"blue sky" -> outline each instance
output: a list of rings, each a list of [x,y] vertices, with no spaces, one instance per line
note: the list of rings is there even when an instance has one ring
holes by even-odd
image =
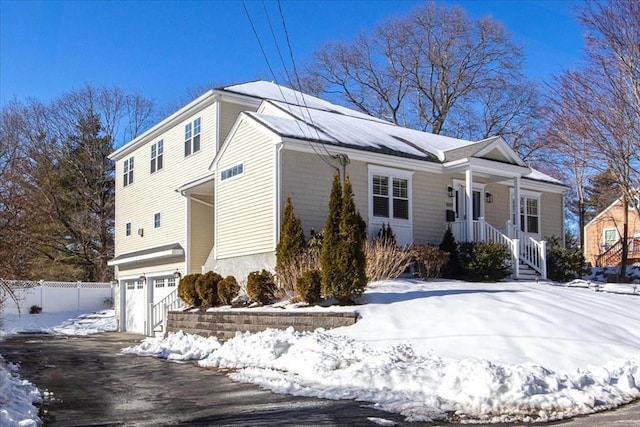
[[[119,86],[127,90],[138,91],[162,105],[170,105],[185,97],[189,89],[209,84],[220,85],[258,79],[273,80],[240,1],[55,1],[0,0],[0,106],[15,98],[23,100],[29,97],[47,101],[86,83],[96,86]],[[527,72],[531,78],[546,81],[562,70],[578,66],[582,57],[583,29],[576,21],[572,8],[582,2],[565,0],[527,1],[508,0],[494,1],[450,0],[438,4],[462,6],[473,17],[490,15],[504,24],[517,42],[524,46],[527,60]],[[405,14],[423,2],[406,0],[398,1],[300,1],[282,0],[281,4],[297,64],[309,59],[317,48],[329,40],[351,41],[359,31],[372,29],[376,23],[388,17]],[[282,71],[265,15],[265,7],[275,28],[282,29],[277,3],[272,0],[260,1],[248,0],[246,4],[275,71]],[[282,48],[286,47],[283,32],[275,31]]]

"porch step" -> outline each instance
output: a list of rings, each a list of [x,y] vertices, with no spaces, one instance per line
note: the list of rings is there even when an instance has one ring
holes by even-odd
[[[519,276],[518,280],[527,281],[533,281],[538,280],[539,276],[538,272],[533,269],[528,265],[526,264],[520,263],[519,268]]]

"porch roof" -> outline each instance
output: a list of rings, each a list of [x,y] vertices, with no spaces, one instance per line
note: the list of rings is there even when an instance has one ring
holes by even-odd
[[[184,248],[178,243],[169,244],[131,252],[119,255],[108,261],[108,266],[117,266],[127,264],[155,259],[184,256]]]

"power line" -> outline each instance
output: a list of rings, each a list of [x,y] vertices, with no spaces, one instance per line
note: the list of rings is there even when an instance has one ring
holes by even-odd
[[[286,98],[282,90],[282,87],[277,83],[277,79],[260,38],[246,4],[246,0],[242,0],[243,7],[252,29],[271,74],[278,88],[284,102],[287,103]],[[274,40],[286,73],[288,76],[288,73],[278,45],[277,40],[265,7],[265,14],[269,23]],[[337,167],[328,162],[315,148],[312,143],[308,141],[310,146],[316,155],[325,163],[332,168],[337,169]],[[298,120],[296,118],[295,122],[302,134],[306,137],[305,131],[302,128]],[[305,103],[305,107],[309,115],[309,119],[313,124],[308,108]],[[323,143],[321,144],[329,156],[333,157],[327,150]],[[316,128],[315,130],[318,140],[320,140],[320,136]],[[294,90],[297,103],[297,91]],[[281,16],[284,23],[284,18],[280,9]],[[300,92],[304,102],[304,94]],[[295,71],[296,69],[295,64],[293,64]],[[290,51],[292,50],[288,42]],[[304,122],[304,113],[302,122]],[[298,83],[299,81],[299,77],[297,77]],[[288,41],[288,34],[287,36],[287,43]]]

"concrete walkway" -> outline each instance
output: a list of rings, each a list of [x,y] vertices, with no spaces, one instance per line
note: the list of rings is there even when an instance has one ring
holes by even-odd
[[[425,424],[404,422],[404,417],[376,410],[364,403],[345,400],[335,401],[275,394],[251,385],[233,382],[224,373],[200,368],[191,363],[178,364],[153,358],[118,354],[122,348],[134,345],[144,338],[138,335],[111,333],[84,337],[59,337],[35,335],[25,335],[14,337],[4,342],[0,351],[6,360],[21,363],[21,376],[40,388],[52,392],[52,398],[43,406],[45,425],[57,426],[168,425],[221,426],[373,426],[377,425],[420,426]],[[605,426],[631,427],[640,425],[640,401],[617,410],[551,424],[572,427]]]

